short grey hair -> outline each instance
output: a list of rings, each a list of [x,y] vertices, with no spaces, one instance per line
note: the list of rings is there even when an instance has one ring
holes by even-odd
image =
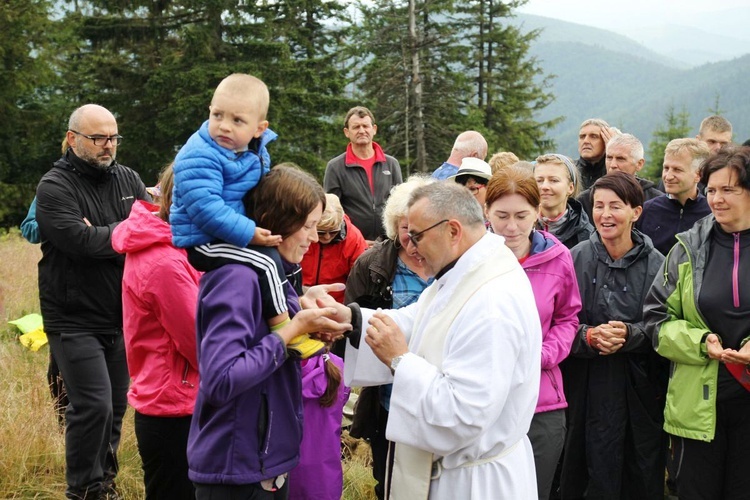
[[[615,136],[611,138],[606,147],[607,151],[613,146],[622,145],[628,147],[629,149],[632,160],[637,163],[644,158],[644,149],[640,140],[631,134],[623,133]]]
[[[388,238],[395,241],[398,237],[398,231],[399,221],[408,214],[408,205],[411,193],[416,189],[425,185],[436,182],[435,179],[424,174],[416,174],[410,176],[406,181],[392,188],[382,214],[382,223]]]
[[[408,204],[409,209],[421,199],[426,198],[430,205],[430,213],[434,214],[438,220],[445,219],[456,219],[466,227],[477,226],[484,227],[484,217],[482,208],[470,191],[460,184],[451,182],[436,182],[419,187],[412,192]]]
[[[457,151],[466,156],[476,153],[480,156],[483,161],[486,156],[488,149],[488,144],[484,137],[478,131],[467,131],[460,134],[456,139],[453,146],[453,150]]]
[[[594,125],[603,128],[608,128],[609,124],[604,120],[599,118],[590,118],[583,121],[579,128],[579,130],[585,127],[590,125]]]

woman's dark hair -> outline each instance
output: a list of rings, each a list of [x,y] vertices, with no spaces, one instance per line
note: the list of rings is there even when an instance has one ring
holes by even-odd
[[[591,189],[591,200],[593,205],[595,192],[599,189],[607,189],[612,191],[624,202],[632,208],[641,207],[644,202],[644,195],[643,190],[635,176],[621,171],[614,171],[598,179],[593,185]]]
[[[740,146],[725,146],[717,152],[708,157],[703,163],[700,168],[700,180],[703,185],[708,185],[708,181],[711,175],[717,171],[727,167],[731,168],[737,176],[738,184],[746,190],[750,190],[750,176],[748,172],[750,168],[750,147]]]
[[[245,199],[246,212],[256,223],[258,227],[270,230],[272,234],[279,235],[284,238],[298,231],[305,223],[309,214],[320,204],[325,210],[326,203],[325,192],[315,178],[292,163],[284,163],[276,166],[266,175],[262,178],[256,187],[249,192]]]

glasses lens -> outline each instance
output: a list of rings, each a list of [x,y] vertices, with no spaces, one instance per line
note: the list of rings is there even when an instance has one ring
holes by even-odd
[[[95,146],[105,146],[109,140],[112,145],[116,146],[120,145],[122,138],[121,136],[115,136],[105,137],[97,136],[91,138]]]

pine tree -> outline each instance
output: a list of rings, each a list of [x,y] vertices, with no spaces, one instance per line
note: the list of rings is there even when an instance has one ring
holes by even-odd
[[[532,158],[537,154],[554,150],[554,143],[546,138],[546,132],[563,118],[558,118],[540,123],[535,120],[535,113],[548,105],[554,97],[548,90],[551,77],[543,75],[538,61],[528,55],[530,44],[538,37],[539,31],[531,31],[525,34],[508,22],[515,9],[524,4],[527,0],[515,0],[508,2],[497,0],[459,0],[457,9],[461,15],[460,29],[467,35],[463,38],[468,41],[469,61],[467,69],[475,79],[473,102],[479,127],[484,130],[488,141],[498,151],[511,151],[521,158]]]
[[[82,35],[81,46],[69,68],[70,91],[79,93],[81,100],[98,102],[110,108],[118,117],[121,133],[126,138],[119,155],[123,162],[139,171],[146,182],[155,179],[157,171],[172,159],[177,150],[208,116],[207,110],[214,88],[223,77],[236,72],[250,73],[264,80],[272,94],[268,119],[280,138],[269,147],[274,162],[292,161],[317,174],[321,173],[325,158],[334,154],[334,135],[340,135],[340,128],[335,131],[329,118],[347,105],[342,97],[344,81],[336,64],[337,42],[332,20],[343,15],[337,4],[321,0],[277,2],[234,2],[227,0],[162,0],[158,1],[78,0],[77,10],[68,13],[67,21],[77,27]]]
[[[665,123],[654,131],[652,139],[648,147],[648,152],[645,165],[640,175],[653,181],[658,183],[661,178],[662,167],[665,149],[667,145],[671,140],[688,136],[690,132],[689,119],[689,113],[683,108],[678,114],[675,110],[674,105],[670,105],[665,114]]]

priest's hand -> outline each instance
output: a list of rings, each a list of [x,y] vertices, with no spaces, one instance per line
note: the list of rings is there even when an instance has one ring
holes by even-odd
[[[409,352],[405,337],[398,326],[392,318],[381,312],[377,312],[369,319],[369,325],[366,330],[366,335],[365,340],[379,360],[390,367],[391,360],[396,357]]]

